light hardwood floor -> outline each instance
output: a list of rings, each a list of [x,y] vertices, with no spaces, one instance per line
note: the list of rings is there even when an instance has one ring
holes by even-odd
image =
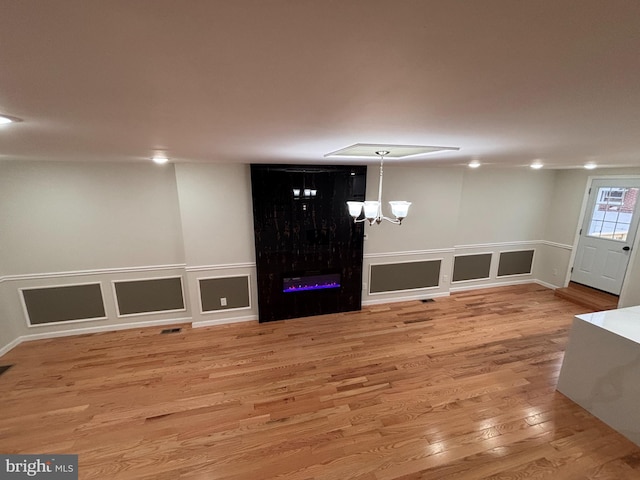
[[[367,480],[414,479],[640,479],[640,449],[554,390],[573,315],[584,310],[536,284],[459,293],[430,303],[408,302],[366,308],[358,312],[263,324],[243,323],[160,335],[160,327],[55,339],[22,344],[0,359],[0,364],[15,364],[0,379],[0,453],[79,453],[81,479],[152,479],[156,480],[237,479],[356,479]]]
[[[573,282],[569,282],[569,286],[562,288],[555,289],[555,295],[584,307],[588,310],[600,311],[616,309],[619,301],[619,297],[590,287]]]

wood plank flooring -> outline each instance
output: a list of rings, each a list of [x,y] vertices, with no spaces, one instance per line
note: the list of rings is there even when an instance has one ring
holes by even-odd
[[[421,479],[640,479],[640,449],[554,390],[573,315],[585,309],[554,296],[553,291],[533,284],[460,293],[428,303],[410,302],[368,307],[362,311],[264,324],[241,323],[160,335],[160,327],[63,338],[21,344],[2,358],[2,364],[14,364],[0,379],[0,453],[79,453],[80,479],[198,480],[205,479],[358,479],[362,480]]]
[[[562,288],[555,289],[555,295],[564,299],[582,306],[587,311],[602,311],[616,309],[619,301],[619,297],[590,287],[573,282],[569,282],[569,286]]]

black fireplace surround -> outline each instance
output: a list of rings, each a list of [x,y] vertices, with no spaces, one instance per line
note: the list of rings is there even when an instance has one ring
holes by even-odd
[[[366,185],[366,166],[251,165],[251,174],[258,291],[259,321],[263,322],[347,311],[360,310],[361,302],[364,227],[362,223],[354,224],[345,204],[347,200],[364,200]]]

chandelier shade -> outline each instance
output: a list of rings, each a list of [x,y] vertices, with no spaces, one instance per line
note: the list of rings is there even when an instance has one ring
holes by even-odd
[[[405,201],[389,201],[392,213],[395,218],[391,218],[387,217],[382,214],[382,194],[383,172],[383,164],[385,155],[390,153],[387,151],[377,151],[376,154],[380,156],[380,161],[378,193],[378,200],[374,201],[366,201],[362,202],[356,201],[350,201],[346,202],[348,207],[349,213],[353,218],[354,223],[368,221],[370,225],[379,224],[384,220],[400,225],[402,221],[407,215],[411,202]],[[359,217],[364,213],[364,219]]]
[[[412,202],[402,201],[389,201],[390,206],[391,204],[392,213],[396,218],[402,219],[406,217],[408,213],[409,208]]]
[[[359,217],[361,215],[364,203],[363,202],[353,201],[348,201],[347,204],[349,211],[350,215],[355,218]]]
[[[371,219],[375,219],[377,216],[379,211],[380,203],[379,201],[364,201],[363,208],[365,217],[371,221]]]

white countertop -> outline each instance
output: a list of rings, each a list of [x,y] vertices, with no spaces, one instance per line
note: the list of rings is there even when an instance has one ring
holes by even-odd
[[[640,344],[640,306],[634,306],[625,308],[579,315],[575,317]]]

